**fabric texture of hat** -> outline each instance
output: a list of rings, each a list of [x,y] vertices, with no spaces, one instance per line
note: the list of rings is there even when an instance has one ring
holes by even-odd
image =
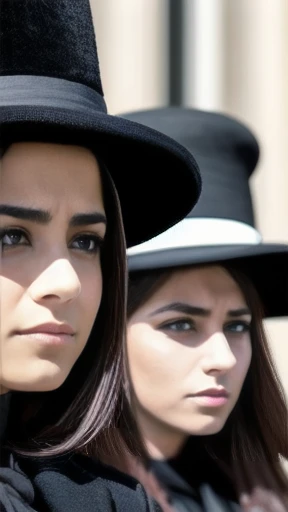
[[[183,218],[195,204],[200,194],[201,182],[197,165],[192,155],[178,143],[148,127],[116,116],[108,115],[102,89],[93,24],[89,0],[1,0],[0,41],[1,54],[0,67],[0,106],[1,146],[10,141],[36,140],[76,144],[91,147],[106,165],[119,194],[128,246],[142,242],[162,232]]]
[[[267,243],[263,242],[260,234],[255,228],[253,208],[249,184],[249,179],[257,164],[259,156],[259,146],[254,136],[243,124],[228,116],[217,113],[175,107],[165,108],[124,114],[125,118],[136,121],[157,129],[174,138],[192,152],[200,166],[203,184],[202,194],[196,207],[184,220],[165,232],[149,241],[128,250],[128,260],[130,272],[218,262],[234,262],[248,275],[256,287],[263,301],[266,317],[288,316],[288,245]]]

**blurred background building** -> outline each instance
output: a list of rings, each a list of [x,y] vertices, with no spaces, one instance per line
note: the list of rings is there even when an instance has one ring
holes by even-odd
[[[117,114],[122,112],[168,105],[180,105],[228,113],[245,122],[255,133],[261,144],[261,160],[252,182],[252,186],[257,224],[265,241],[288,243],[288,0],[90,0],[95,21],[100,64],[106,99],[110,113]],[[280,374],[288,394],[288,318],[265,322]]]

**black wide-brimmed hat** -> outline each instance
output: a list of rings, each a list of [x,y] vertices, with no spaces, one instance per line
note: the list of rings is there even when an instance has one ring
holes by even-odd
[[[273,317],[288,315],[288,245],[280,244],[264,243],[259,232],[255,228],[253,209],[249,184],[249,179],[257,164],[259,156],[259,146],[253,134],[241,123],[226,115],[190,109],[172,107],[168,108],[125,114],[125,118],[143,123],[173,137],[192,151],[200,166],[203,183],[201,198],[193,211],[182,221],[172,228],[146,243],[139,245],[128,250],[128,259],[130,272],[218,262],[233,262],[248,275],[256,287],[263,302],[266,316]]]
[[[28,140],[72,143],[91,147],[106,165],[119,194],[128,246],[142,242],[162,232],[183,218],[195,204],[199,196],[201,183],[197,165],[191,153],[174,140],[143,125],[114,116],[108,115],[102,89],[93,24],[89,0],[1,0],[0,9],[0,115],[1,145],[5,145],[5,141]]]

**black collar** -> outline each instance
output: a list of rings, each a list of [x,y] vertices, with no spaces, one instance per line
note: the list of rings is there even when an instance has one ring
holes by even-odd
[[[0,395],[0,442],[4,439],[7,423],[9,408],[10,404],[11,392]]]

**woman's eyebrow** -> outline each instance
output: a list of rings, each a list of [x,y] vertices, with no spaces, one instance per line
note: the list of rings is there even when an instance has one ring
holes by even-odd
[[[74,214],[70,221],[70,225],[74,227],[101,223],[107,224],[107,220],[105,215],[99,212],[93,212],[89,213]]]
[[[242,309],[232,310],[228,311],[228,316],[235,317],[243,316],[247,315],[251,316],[252,315],[250,309],[248,308],[240,308]]]
[[[177,302],[173,302],[159,308],[151,313],[152,314],[148,316],[153,316],[162,313],[170,311],[178,312],[181,313],[196,316],[208,316],[212,313],[211,312],[210,310],[195,306],[191,305],[187,303]]]
[[[52,218],[51,214],[47,211],[39,209],[30,208],[19,206],[5,205],[0,205],[0,215],[10,216],[18,219],[32,221],[41,224],[48,224]]]
[[[171,311],[186,314],[193,316],[198,316],[207,317],[211,315],[211,310],[196,306],[187,303],[177,302],[173,302],[159,308],[151,313],[149,316],[154,316],[158,314]],[[244,307],[244,308],[233,310],[227,311],[227,315],[231,317],[238,317],[247,315],[251,316],[251,312],[249,308]]]
[[[7,205],[3,204],[4,205],[0,205],[0,215],[8,216],[23,220],[34,222],[40,224],[48,224],[52,220],[52,216],[50,212],[46,210],[30,208],[26,207],[18,206]],[[74,227],[79,226],[102,223],[106,224],[107,222],[106,218],[104,214],[99,212],[90,212],[88,213],[78,213],[74,215],[70,220],[69,224]]]

